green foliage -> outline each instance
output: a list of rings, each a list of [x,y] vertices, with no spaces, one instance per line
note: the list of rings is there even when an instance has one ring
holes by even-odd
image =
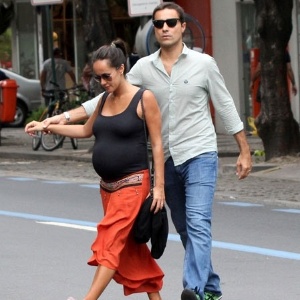
[[[36,120],[40,120],[45,109],[45,106],[43,105],[41,106],[37,109],[31,112],[31,113],[26,120],[26,124],[30,122],[31,121]]]
[[[264,150],[255,150],[254,152],[254,156],[264,156],[265,154]]]
[[[2,61],[6,61],[9,59],[10,59],[12,51],[11,43],[12,33],[10,28],[9,28],[1,35],[0,36],[0,60]]]
[[[256,163],[260,162],[265,161],[265,151],[263,150],[255,150],[253,154],[254,158]]]

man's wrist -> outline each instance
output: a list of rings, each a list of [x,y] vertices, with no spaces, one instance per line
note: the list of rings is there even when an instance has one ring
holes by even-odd
[[[69,123],[71,119],[69,112],[68,113],[67,111],[63,113],[65,119],[67,123]]]

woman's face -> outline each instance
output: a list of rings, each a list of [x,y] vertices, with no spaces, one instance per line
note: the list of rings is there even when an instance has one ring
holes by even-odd
[[[124,66],[122,65],[118,68],[112,67],[110,64],[109,60],[105,59],[106,60],[98,60],[93,63],[94,79],[95,80],[100,83],[103,88],[108,92],[112,92],[116,90],[119,87],[120,81],[123,76]]]

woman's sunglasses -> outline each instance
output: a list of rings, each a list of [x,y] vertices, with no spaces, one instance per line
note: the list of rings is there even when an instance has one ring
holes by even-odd
[[[180,19],[178,18],[169,18],[171,19],[161,20],[152,20],[154,26],[159,29],[162,29],[164,25],[164,23],[166,23],[168,27],[172,28],[176,26],[178,21],[180,21]]]
[[[112,77],[111,74],[107,74],[105,73],[101,75],[96,75],[96,74],[93,76],[95,81],[101,83],[101,79],[105,80],[106,81],[112,81]]]
[[[94,76],[93,77],[96,82],[101,83],[101,79],[102,79],[106,81],[112,81],[112,74],[113,73],[120,68],[120,66],[116,68],[115,69],[115,70],[111,73],[104,73],[100,75],[94,74]]]

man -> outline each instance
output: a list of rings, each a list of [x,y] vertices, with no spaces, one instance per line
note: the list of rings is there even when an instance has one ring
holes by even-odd
[[[70,77],[74,85],[76,85],[76,80],[75,75],[70,65],[67,61],[62,58],[62,54],[59,48],[55,48],[53,51],[54,62],[55,66],[55,74],[53,74],[52,62],[51,58],[47,59],[43,64],[42,69],[40,76],[40,82],[42,91],[46,91],[45,92],[59,88],[60,89],[66,89],[66,83],[65,74],[67,73]],[[45,97],[45,103],[47,107],[49,104],[50,98]],[[52,83],[52,82],[56,82],[56,85]]]
[[[155,54],[139,59],[127,75],[128,80],[133,84],[149,89],[155,94],[161,110],[162,118],[162,134],[164,146],[165,164],[165,186],[166,200],[171,212],[171,216],[177,231],[180,235],[185,251],[182,300],[217,300],[222,298],[219,276],[213,270],[211,260],[211,222],[212,206],[218,171],[217,142],[216,135],[209,108],[209,100],[211,96],[215,108],[221,117],[228,132],[234,135],[240,150],[240,154],[237,161],[237,174],[239,179],[245,178],[251,170],[251,156],[242,123],[235,108],[233,100],[225,86],[224,81],[213,58],[207,55],[188,49],[183,43],[182,39],[186,26],[182,8],[175,3],[164,2],[155,8],[152,16],[156,38],[161,47]],[[91,114],[101,96],[87,102],[80,108],[56,117],[46,121],[45,126],[51,122],[67,123],[65,119],[76,121],[86,117],[86,113]]]

